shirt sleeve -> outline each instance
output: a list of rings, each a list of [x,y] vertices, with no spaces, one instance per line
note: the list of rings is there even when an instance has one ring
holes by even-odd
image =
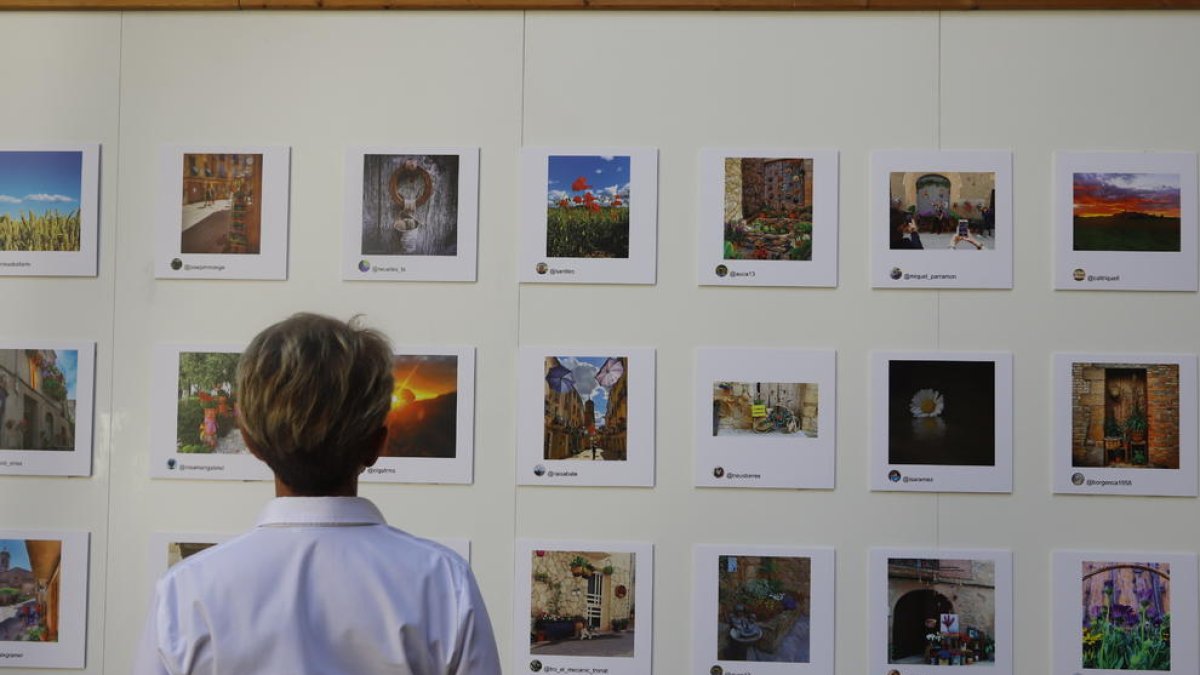
[[[173,675],[171,671],[166,668],[159,649],[159,613],[160,601],[157,583],[155,593],[147,613],[147,618],[134,657],[132,675]]]
[[[463,583],[459,584],[458,601],[458,660],[449,671],[457,675],[500,675],[501,671],[495,638],[487,610],[473,575],[466,567]]]

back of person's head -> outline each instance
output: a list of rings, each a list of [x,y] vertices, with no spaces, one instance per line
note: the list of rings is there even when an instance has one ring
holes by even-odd
[[[391,349],[387,338],[377,331],[359,326],[356,319],[346,322],[315,314],[300,313],[267,328],[254,338],[239,360],[236,387],[240,424],[248,445],[274,471],[277,477],[297,494],[324,495],[353,479],[373,458],[391,402],[393,386]]]

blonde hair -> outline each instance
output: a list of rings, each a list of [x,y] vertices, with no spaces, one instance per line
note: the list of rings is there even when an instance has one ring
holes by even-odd
[[[316,314],[299,313],[262,331],[252,341],[238,361],[236,391],[241,428],[248,442],[284,483],[301,494],[323,494],[354,478],[361,471],[365,448],[384,425],[391,403],[393,385],[391,347],[386,337],[378,331],[360,326],[357,317],[347,322]]]

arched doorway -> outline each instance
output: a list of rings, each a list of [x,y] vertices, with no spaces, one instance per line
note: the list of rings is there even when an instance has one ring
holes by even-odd
[[[926,644],[926,634],[935,630],[926,627],[926,619],[932,619],[936,622],[942,613],[953,613],[953,605],[946,597],[932,590],[915,590],[901,596],[893,610],[892,638],[891,643],[891,662],[897,662],[907,657],[923,655]]]
[[[937,174],[927,174],[918,178],[916,182],[917,199],[916,203],[918,215],[935,215],[935,207],[940,204],[945,215],[949,215],[951,188],[951,181],[944,176]]]

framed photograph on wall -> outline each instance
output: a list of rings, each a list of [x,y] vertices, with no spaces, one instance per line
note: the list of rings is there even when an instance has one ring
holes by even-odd
[[[1197,496],[1197,433],[1196,416],[1197,358],[1193,355],[1109,354],[1061,354],[1054,354],[1055,415],[1054,490],[1063,493],[1184,496]]]
[[[237,424],[236,368],[244,345],[220,344],[164,345],[155,345],[152,354],[153,363],[150,473],[152,477],[166,478],[248,480],[273,480],[273,474],[267,465],[252,455],[246,446]]]
[[[872,672],[899,675],[932,675],[945,671],[945,666],[975,665],[997,675],[1013,675],[1013,596],[1011,551],[1001,550],[933,549],[872,549],[870,553],[870,577],[869,658]]]
[[[697,281],[702,285],[775,286],[801,286],[832,287],[837,286],[838,218],[838,151],[825,150],[773,149],[704,149],[700,155],[700,225]]]
[[[933,352],[877,352],[872,354],[871,409],[871,486],[873,490],[933,492],[1008,492],[1012,490],[1013,396],[1012,355],[1007,353]]]
[[[346,154],[342,271],[344,280],[363,280],[472,281],[476,280],[479,167],[479,148],[430,148],[360,147],[349,149]]]
[[[4,598],[0,613],[0,652],[4,653],[2,666],[20,668],[84,668],[85,662],[89,535],[85,532],[31,531],[0,529],[0,588]]]
[[[654,284],[656,279],[657,213],[657,150],[653,148],[529,148],[521,150],[521,250],[518,276],[521,282]]]
[[[40,475],[89,476],[92,468],[95,355],[95,343],[85,341],[38,340],[0,340],[0,475]]]
[[[382,457],[361,476],[361,480],[369,482],[440,483],[472,483],[473,474],[475,351],[473,347],[397,346],[393,361],[394,393],[386,422],[389,434]]]
[[[835,473],[835,450],[836,352],[783,349],[698,348],[694,397],[695,485],[711,487],[834,488]]]
[[[160,151],[160,182],[157,195],[155,276],[161,278],[249,279],[286,279],[288,254],[289,148],[257,146],[223,147],[165,146]]]
[[[871,281],[874,288],[953,288],[1010,289],[1013,283],[1012,155],[1010,151],[977,151],[971,150],[925,151],[873,151],[871,162]]]
[[[1197,154],[1192,152],[1144,153],[1056,152],[1054,174],[1055,288],[1062,290],[1109,290],[1196,291],[1198,287],[1197,260]]]
[[[651,671],[653,609],[653,548],[651,543],[600,541],[561,541],[521,539],[516,542],[513,624],[513,672],[604,672],[614,675],[649,675]]]
[[[521,347],[519,358],[517,417],[518,431],[517,466],[518,485],[545,485],[654,486],[655,430],[655,353],[653,349],[612,347],[589,349],[552,347]]]
[[[1053,675],[1136,673],[1190,674],[1200,671],[1200,658],[1196,640],[1190,638],[1197,633],[1197,558],[1196,553],[1055,551],[1052,556],[1053,592]]]
[[[39,143],[22,145],[0,144],[0,276],[96,276],[98,263],[99,144]]]
[[[693,549],[693,652],[691,673],[731,672],[752,675],[831,675],[834,671],[835,565],[833,549],[768,546],[742,546],[696,545]]]

